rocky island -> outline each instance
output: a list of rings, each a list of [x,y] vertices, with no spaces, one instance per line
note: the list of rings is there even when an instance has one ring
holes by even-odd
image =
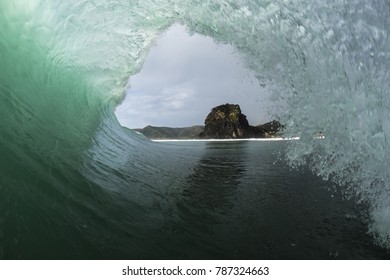
[[[170,139],[234,139],[257,138],[264,138],[281,137],[283,127],[277,120],[256,126],[249,125],[247,118],[241,111],[240,106],[236,104],[228,104],[228,103],[213,108],[207,116],[205,120],[204,126],[197,126],[178,128],[147,126],[141,129],[134,129],[134,130],[143,134],[148,138],[157,140]]]
[[[282,125],[277,121],[273,121],[262,125],[254,126],[249,125],[247,118],[241,111],[240,106],[236,104],[225,104],[213,108],[206,118],[204,130],[199,136],[205,139],[232,139],[255,138],[266,138],[280,136]]]

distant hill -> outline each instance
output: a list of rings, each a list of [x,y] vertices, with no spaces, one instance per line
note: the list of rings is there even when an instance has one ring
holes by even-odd
[[[158,127],[149,125],[145,127],[140,129],[132,129],[141,133],[150,139],[199,139],[200,132],[203,132],[204,126],[198,125],[193,126],[189,127],[174,128],[168,127]]]

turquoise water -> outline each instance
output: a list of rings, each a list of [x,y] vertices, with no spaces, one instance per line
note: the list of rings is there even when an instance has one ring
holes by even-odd
[[[0,173],[0,257],[5,258],[242,258],[287,258],[339,256],[343,258],[385,258],[390,236],[389,143],[390,135],[389,90],[389,3],[382,1],[327,2],[293,1],[67,1],[0,1]],[[123,130],[114,116],[114,110],[124,97],[128,76],[139,72],[150,48],[156,38],[175,23],[187,26],[189,31],[212,37],[218,43],[231,44],[244,62],[273,95],[273,106],[287,108],[277,116],[286,126],[286,135],[300,135],[300,141],[291,142],[279,153],[288,166],[306,169],[305,175],[281,193],[287,194],[293,189],[322,198],[321,210],[339,201],[341,217],[351,209],[358,209],[340,242],[341,249],[333,245],[337,237],[329,241],[320,240],[315,221],[304,226],[285,217],[274,208],[271,223],[261,211],[262,198],[254,195],[246,199],[260,199],[251,203],[238,195],[237,188],[244,193],[262,189],[258,182],[267,178],[277,185],[294,175],[278,169],[269,169],[271,177],[262,172],[262,162],[250,161],[251,152],[234,164],[212,153],[222,152],[219,147],[193,147],[151,143],[134,133]],[[206,191],[215,185],[218,194],[225,188],[227,197],[219,201],[205,193],[207,200],[196,189],[196,185]],[[319,242],[304,242],[312,251],[307,251],[298,245],[297,236],[306,231]],[[345,221],[341,218],[336,224],[330,218],[328,230],[336,234]],[[326,196],[333,186],[350,202]],[[265,219],[269,233],[261,235],[265,227],[250,224],[256,219]],[[288,243],[301,251],[297,255],[277,246]],[[312,138],[320,130],[327,136],[321,142]],[[260,247],[253,253],[248,249],[256,238]],[[301,197],[297,213],[301,216],[306,198]],[[247,148],[237,146],[231,153],[248,153]],[[309,180],[307,176],[319,182],[306,187],[300,185]],[[204,221],[203,226],[191,225],[192,219]],[[202,210],[206,201],[211,203],[209,213]],[[279,236],[287,224],[291,234]],[[248,218],[243,226],[237,227],[239,218]],[[274,235],[276,239],[271,245],[267,243]],[[359,242],[355,247],[347,239]],[[223,178],[216,176],[226,172]]]

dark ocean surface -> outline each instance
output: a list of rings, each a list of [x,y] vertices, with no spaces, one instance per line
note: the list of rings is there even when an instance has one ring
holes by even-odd
[[[1,258],[16,259],[54,258],[89,259],[385,259],[390,257],[386,250],[374,245],[374,238],[367,234],[367,209],[351,200],[344,200],[337,187],[320,179],[307,170],[293,170],[284,162],[283,157],[288,141],[257,142],[251,141],[226,142],[185,142],[149,143],[149,152],[154,155],[155,168],[149,167],[149,179],[139,178],[142,174],[123,177],[121,170],[132,167],[131,161],[124,161],[122,166],[109,172],[115,176],[98,178],[91,174],[96,183],[83,179],[69,185],[73,190],[47,190],[48,185],[20,185],[31,192],[29,196],[10,197],[1,203]],[[2,187],[3,194],[9,192],[8,187]],[[33,174],[31,180],[37,182]]]

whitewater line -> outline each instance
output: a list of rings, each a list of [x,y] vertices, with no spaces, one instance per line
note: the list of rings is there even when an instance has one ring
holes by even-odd
[[[232,139],[151,139],[151,141],[156,142],[233,142],[252,141],[266,142],[277,141],[287,141],[298,140],[301,138],[297,137],[291,137],[287,138],[252,138]]]

